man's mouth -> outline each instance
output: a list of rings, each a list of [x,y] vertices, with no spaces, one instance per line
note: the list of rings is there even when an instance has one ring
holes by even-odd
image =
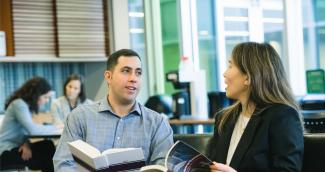
[[[135,91],[136,89],[136,87],[130,86],[125,87],[129,90]]]

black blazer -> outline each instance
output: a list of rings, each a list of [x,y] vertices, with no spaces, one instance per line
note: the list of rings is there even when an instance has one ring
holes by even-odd
[[[281,104],[274,104],[255,114],[253,114],[240,140],[229,165],[233,168],[240,172],[266,172],[270,171],[275,172],[285,171],[296,172],[301,171],[303,156],[304,145],[303,136],[303,129],[298,112],[289,106]],[[209,143],[208,148],[209,157],[216,162],[225,163],[232,134],[236,121],[237,120],[227,120],[220,136],[216,125],[215,127],[214,134]],[[216,123],[220,119],[216,115]]]

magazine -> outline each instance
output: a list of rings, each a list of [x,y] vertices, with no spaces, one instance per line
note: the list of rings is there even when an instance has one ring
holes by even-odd
[[[186,143],[181,141],[177,141],[170,149],[167,154],[165,160],[165,164],[164,166],[158,165],[153,165],[145,166],[140,169],[140,171],[145,172],[205,172],[210,171],[209,165],[211,165],[212,161],[204,155],[191,146]]]
[[[102,153],[94,147],[87,143],[81,140],[76,140],[68,143],[70,150],[74,159],[77,163],[79,171],[91,171],[106,172],[125,171],[138,169],[145,165],[144,157],[143,152],[141,148],[116,148],[108,149],[102,152]]]

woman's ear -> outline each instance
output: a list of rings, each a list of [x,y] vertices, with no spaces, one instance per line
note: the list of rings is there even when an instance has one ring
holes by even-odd
[[[248,86],[249,86],[251,82],[250,77],[246,75],[246,78],[244,84]]]

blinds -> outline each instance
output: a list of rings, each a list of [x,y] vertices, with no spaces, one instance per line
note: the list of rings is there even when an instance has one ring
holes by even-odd
[[[30,55],[37,56],[55,56],[55,42],[54,37],[53,14],[53,5],[52,0],[31,0],[27,1],[23,0],[12,0],[13,16],[13,22],[14,40],[15,52],[16,56],[26,56]]]
[[[104,57],[105,55],[105,34],[104,25],[103,0],[68,0],[56,0],[57,26],[58,33],[58,37],[59,57],[81,57],[85,56]]]
[[[12,0],[13,23],[14,39],[15,52],[16,56],[21,56],[25,57],[32,56],[39,56],[46,57],[50,56],[69,57],[106,57],[106,50],[108,49],[106,37],[106,25],[104,17],[104,9],[103,0],[53,0]]]

